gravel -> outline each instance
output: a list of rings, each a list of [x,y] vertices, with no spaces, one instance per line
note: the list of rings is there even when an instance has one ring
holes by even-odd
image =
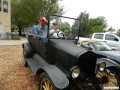
[[[23,52],[22,47],[21,45],[18,45],[14,46],[0,46],[0,90],[37,90],[38,83],[37,82],[37,77],[32,75],[32,74],[31,70],[27,67],[24,67],[23,64]]]

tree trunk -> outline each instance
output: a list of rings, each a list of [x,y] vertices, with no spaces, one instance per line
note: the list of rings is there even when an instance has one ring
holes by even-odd
[[[22,30],[22,26],[21,22],[17,22],[17,26],[19,30],[19,32],[18,30],[20,37],[22,35],[21,32]]]
[[[22,27],[20,26],[18,26],[19,32],[20,37],[22,34],[21,35]]]

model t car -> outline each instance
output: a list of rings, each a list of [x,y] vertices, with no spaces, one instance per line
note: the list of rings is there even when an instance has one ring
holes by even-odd
[[[120,65],[115,62],[112,60],[105,58],[101,55],[98,55],[88,49],[76,46],[79,38],[80,29],[79,31],[80,24],[78,19],[54,15],[50,16],[49,20],[48,29],[47,40],[48,41],[44,42],[42,40],[35,37],[28,36],[28,43],[24,43],[23,46],[24,62],[24,66],[29,66],[33,73],[33,75],[39,75],[39,90],[101,90],[105,89],[112,90],[119,90],[120,84]],[[57,32],[57,38],[51,36],[49,32],[53,28],[52,23],[54,22],[58,22],[59,24],[59,32]],[[74,38],[78,36],[78,39]]]

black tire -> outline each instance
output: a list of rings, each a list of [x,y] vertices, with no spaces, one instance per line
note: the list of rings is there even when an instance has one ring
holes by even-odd
[[[58,90],[54,85],[52,82],[52,81],[47,73],[45,73],[45,72],[41,74],[39,80],[39,86],[38,90]],[[46,86],[45,84],[46,82]],[[48,86],[49,86],[49,87],[48,88]]]
[[[28,62],[27,64],[26,57],[27,59],[26,54],[27,54],[25,48],[23,48],[23,56],[24,60],[23,61],[23,65],[26,67],[28,67]]]
[[[103,89],[104,90],[106,86],[107,87],[111,87],[115,88],[118,87],[119,89],[110,89],[113,90],[120,90],[120,72],[115,68],[114,67],[108,68],[103,72],[99,72],[98,70],[97,77],[102,78],[103,77],[107,77],[107,81],[105,83],[101,84],[100,83],[99,89],[96,90],[101,90]],[[100,88],[101,88],[102,89],[100,89]]]
[[[23,50],[26,52],[26,58],[31,58],[33,56],[34,52],[33,48],[31,47],[29,43],[25,43],[24,45],[23,43]],[[25,49],[26,50],[24,50],[24,49]]]

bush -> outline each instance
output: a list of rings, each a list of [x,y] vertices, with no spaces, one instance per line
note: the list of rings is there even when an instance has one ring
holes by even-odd
[[[20,40],[20,36],[11,36],[11,40]]]

